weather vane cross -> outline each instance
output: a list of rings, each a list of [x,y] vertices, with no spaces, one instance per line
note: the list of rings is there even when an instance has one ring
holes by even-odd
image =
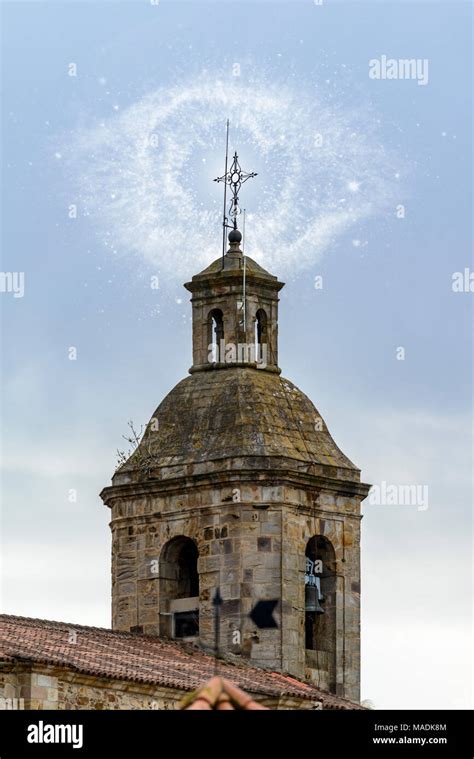
[[[227,228],[231,228],[237,231],[237,218],[241,211],[239,203],[239,195],[241,186],[249,179],[258,175],[254,172],[244,172],[240,165],[237,152],[234,153],[233,162],[228,170],[228,166],[229,121],[227,120],[226,152],[225,163],[225,172],[223,176],[214,179],[215,182],[224,182],[224,200],[223,223],[223,257],[225,252],[225,233]],[[227,208],[227,187],[229,187],[232,194],[228,209]],[[228,222],[229,217],[233,220],[231,226]]]

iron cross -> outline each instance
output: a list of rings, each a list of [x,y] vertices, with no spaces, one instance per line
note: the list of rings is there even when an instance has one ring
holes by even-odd
[[[239,204],[239,193],[242,185],[250,178],[257,176],[257,173],[253,172],[248,173],[243,171],[239,162],[237,152],[234,153],[233,161],[229,170],[227,168],[227,149],[226,152],[226,159],[225,174],[215,179],[216,182],[224,182],[226,187],[228,186],[232,194],[232,197],[229,204],[228,213],[233,222],[233,228],[237,229],[237,218],[241,211]],[[227,227],[227,217],[224,215],[224,226]],[[228,143],[228,131],[227,133],[227,145]],[[224,208],[224,214],[226,209]]]

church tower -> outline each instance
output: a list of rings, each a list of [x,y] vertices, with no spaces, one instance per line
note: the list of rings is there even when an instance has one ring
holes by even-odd
[[[214,647],[213,597],[217,587],[222,595],[220,648],[259,666],[289,673],[352,700],[359,700],[360,631],[360,503],[370,488],[360,482],[360,472],[336,445],[315,406],[296,386],[281,377],[278,362],[278,294],[283,284],[240,250],[240,232],[231,232],[229,251],[185,285],[192,295],[193,331],[193,361],[188,378],[180,381],[156,409],[137,450],[115,474],[112,485],[100,493],[111,512],[112,548],[112,607],[114,629],[193,640],[208,648]],[[257,600],[278,600],[274,615],[279,627],[259,630],[249,616]]]
[[[112,551],[112,617],[113,629],[192,641],[209,650],[214,648],[214,596],[218,587],[223,601],[220,607],[220,651],[272,671],[285,672],[353,701],[359,701],[360,657],[360,505],[370,487],[360,482],[360,472],[335,444],[324,421],[310,400],[291,382],[281,377],[278,362],[278,303],[282,282],[240,251],[241,235],[234,223],[226,253],[184,285],[191,294],[193,325],[193,356],[189,376],[176,385],[156,409],[136,450],[114,475],[111,484],[100,495],[111,511]],[[249,615],[260,600],[277,600],[274,616],[278,626],[260,630]]]

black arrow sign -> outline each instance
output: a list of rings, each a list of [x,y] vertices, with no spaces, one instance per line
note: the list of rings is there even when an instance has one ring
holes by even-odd
[[[276,600],[264,600],[258,601],[251,611],[249,616],[259,629],[270,629],[278,628],[278,625],[273,616],[273,611],[278,603],[278,599]]]

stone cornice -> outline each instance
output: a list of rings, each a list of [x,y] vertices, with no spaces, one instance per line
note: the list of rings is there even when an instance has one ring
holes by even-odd
[[[189,282],[185,283],[184,287],[194,295],[191,300],[204,299],[208,296],[203,293],[204,290],[209,290],[209,296],[215,297],[215,288],[224,285],[233,285],[242,286],[242,282],[243,270],[229,271],[224,271],[217,273]],[[284,284],[276,279],[271,279],[254,272],[247,273],[246,276],[247,281],[255,284],[262,288],[274,292],[278,292],[283,288]],[[196,297],[195,294],[200,293]]]
[[[217,504],[202,506],[184,507],[178,510],[168,510],[164,512],[153,512],[142,514],[125,515],[113,518],[109,524],[112,528],[132,524],[152,524],[157,520],[165,520],[183,518],[184,513],[188,519],[200,516],[206,516],[214,514],[222,514],[223,507],[233,507],[252,506],[257,510],[264,504],[256,504],[249,501],[242,501],[238,502],[221,502]],[[329,519],[354,520],[360,522],[364,516],[359,513],[321,508],[319,505],[310,506],[292,503],[287,501],[274,502],[270,501],[266,510],[279,507],[292,511],[296,514],[303,513],[309,516]]]
[[[363,500],[367,495],[371,487],[369,484],[300,472],[290,471],[286,469],[258,470],[251,469],[234,469],[159,480],[155,478],[147,481],[127,483],[108,486],[101,491],[100,496],[106,505],[110,507],[115,499],[143,497],[154,495],[171,495],[193,490],[197,487],[203,487],[228,486],[240,483],[248,483],[280,485],[288,485],[305,489],[330,491],[335,492],[339,495],[356,496]]]
[[[234,369],[239,368],[254,369],[260,372],[268,372],[276,374],[281,374],[281,370],[279,367],[272,365],[268,365],[263,367],[255,362],[219,362],[194,365],[188,370],[190,374],[198,372],[219,370],[226,369]]]

